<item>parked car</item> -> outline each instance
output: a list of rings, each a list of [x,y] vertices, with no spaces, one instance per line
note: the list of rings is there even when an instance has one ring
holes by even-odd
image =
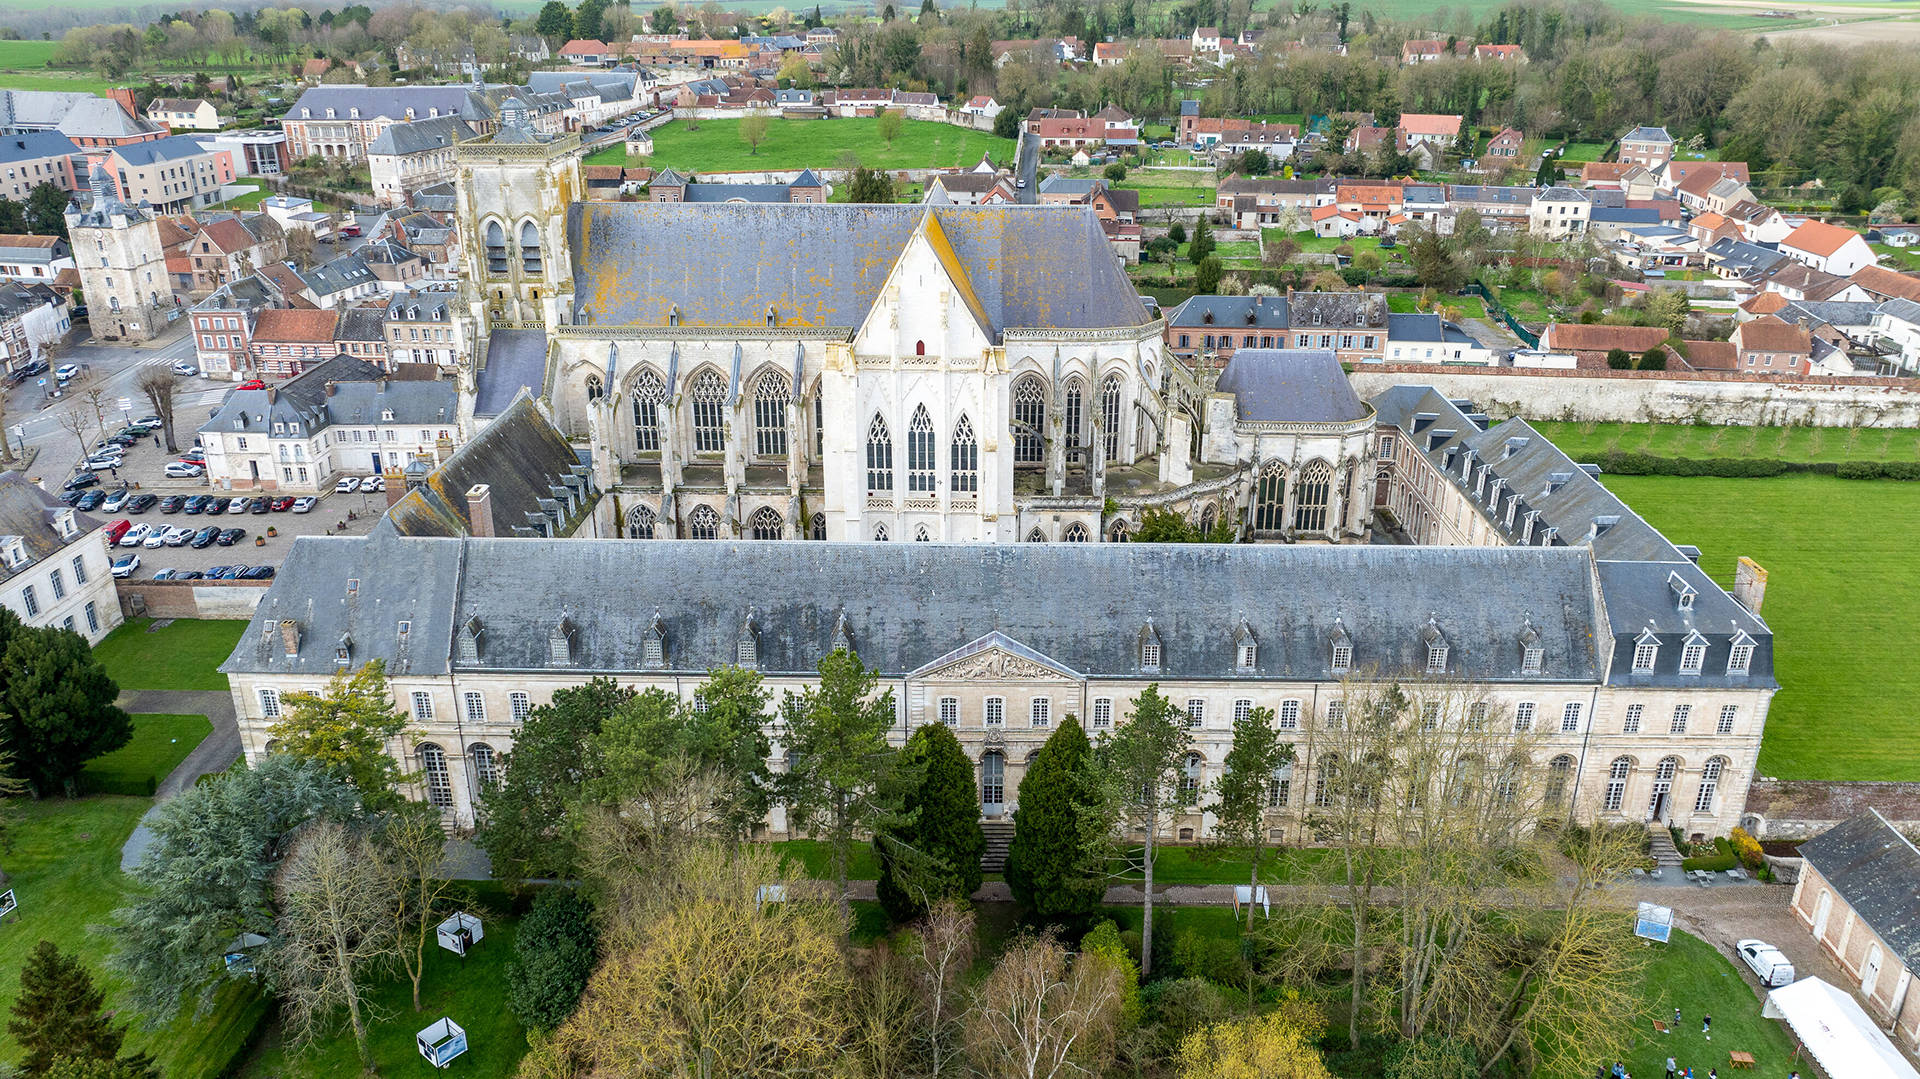
[[[172,579],[175,580],[199,580],[205,578],[205,574],[200,571],[192,571],[189,570],[176,573]]]
[[[251,567],[245,564],[236,564],[229,566],[222,567],[218,574],[209,573],[209,579],[231,580],[238,579],[242,573],[247,572]]]
[[[159,509],[162,514],[171,514],[180,512],[187,498],[179,495],[168,495],[160,500]]]
[[[229,571],[236,568],[230,565],[220,564],[209,568],[205,573],[205,578],[211,580],[220,579]]]
[[[222,530],[215,539],[220,546],[231,546],[246,536],[246,531],[241,528],[235,527]]]
[[[94,452],[117,452],[135,444],[139,441],[138,436],[126,431],[121,431],[108,436],[95,445]]]
[[[71,477],[62,487],[66,490],[77,490],[98,485],[100,481],[100,477],[95,472],[82,470]]]
[[[80,370],[79,365],[72,363],[67,363],[59,366],[54,372],[57,380],[61,382],[66,382],[77,376]]]
[[[226,512],[232,500],[227,496],[212,496],[202,511],[210,515],[216,515]]]
[[[123,487],[109,494],[103,503],[103,509],[107,512],[120,512],[130,500],[132,496],[131,489]]]
[[[151,580],[158,581],[172,580],[176,578],[177,570],[171,567],[155,572]]]
[[[162,426],[162,420],[160,416],[156,414],[150,414],[132,421],[135,425],[151,429],[155,429]]]
[[[334,489],[336,493],[352,493],[359,490],[361,482],[360,478],[349,476],[339,480]]]
[[[170,526],[162,524],[151,528],[142,545],[148,549],[158,549],[164,547],[168,537],[176,530]]]
[[[310,512],[318,502],[314,496],[304,496],[295,500],[291,508],[292,513],[303,514]]]
[[[131,576],[139,567],[141,563],[140,555],[135,554],[128,554],[115,559],[112,564],[112,576],[116,578],[126,578]]]
[[[1744,939],[1737,942],[1734,950],[1759,978],[1763,987],[1775,987],[1789,985],[1795,979],[1795,970],[1790,960],[1776,948],[1759,939]]]
[[[105,493],[96,487],[82,492],[80,498],[73,504],[74,508],[84,512],[91,512],[99,507],[104,500]]]
[[[89,457],[83,462],[83,466],[92,470],[116,470],[124,466],[124,458],[118,454],[108,454],[102,453]]]
[[[236,389],[245,390],[259,390],[267,388],[263,380],[253,379],[242,382],[238,385]]]
[[[234,498],[228,508],[227,512],[233,514],[244,514],[248,512],[254,499],[248,498]]]
[[[236,575],[237,579],[250,580],[262,580],[274,578],[276,571],[273,566],[264,565],[245,569]]]
[[[188,515],[196,515],[204,513],[208,505],[212,500],[212,495],[195,495],[188,499],[183,506],[183,511]]]
[[[104,530],[108,545],[118,544],[120,540],[132,527],[132,522],[122,519],[110,523]]]
[[[197,478],[205,474],[205,468],[202,464],[180,461],[168,463],[163,470],[164,476],[168,478]]]
[[[289,496],[283,496],[272,500],[270,506],[271,512],[284,512],[292,508],[297,500],[293,497]]]
[[[383,492],[385,488],[385,479],[381,476],[373,476],[363,480],[360,488],[362,492]]]
[[[205,465],[205,451],[203,447],[195,446],[184,453],[178,458],[181,462],[185,463]]]
[[[172,370],[176,373],[185,376],[196,376],[200,373],[198,368],[195,364],[183,361],[172,364]]]
[[[205,526],[198,530],[193,536],[189,544],[192,548],[203,549],[213,544],[219,535],[220,529],[216,526]]]
[[[149,493],[140,493],[132,496],[126,504],[126,512],[133,514],[142,514],[154,507],[159,500],[156,496]]]
[[[166,533],[164,543],[169,547],[181,547],[186,545],[196,532],[193,528],[181,526],[170,526]]]
[[[342,226],[339,231],[342,236],[349,237],[358,237],[362,235],[362,227],[356,223],[349,223]]]
[[[153,526],[143,522],[132,525],[122,530],[122,534],[117,542],[121,547],[138,547],[153,533]],[[123,520],[119,524],[130,524]]]
[[[70,507],[75,506],[77,503],[86,492],[78,490],[69,490],[62,493],[59,497],[59,501]]]

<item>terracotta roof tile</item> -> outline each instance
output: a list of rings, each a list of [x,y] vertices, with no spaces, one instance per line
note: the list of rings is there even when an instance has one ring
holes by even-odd
[[[1824,222],[1810,220],[1803,223],[1780,242],[1782,247],[1790,247],[1823,257],[1830,256],[1859,234],[1849,229]]]
[[[331,310],[269,309],[260,311],[252,339],[256,341],[317,343],[333,341],[338,312]]]
[[[1764,315],[1738,325],[1734,332],[1739,347],[1744,349],[1787,353],[1806,354],[1811,352],[1811,334],[1803,327],[1787,323],[1772,315]]]

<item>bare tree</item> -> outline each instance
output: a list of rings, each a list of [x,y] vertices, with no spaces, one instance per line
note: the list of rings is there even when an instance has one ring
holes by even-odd
[[[345,1011],[364,1070],[374,1071],[367,1027],[375,1019],[362,984],[374,969],[396,958],[396,899],[392,875],[369,837],[341,823],[324,820],[311,824],[297,839],[278,876],[280,940],[271,967],[282,991],[285,1022],[297,1043],[308,1044],[322,1035],[340,1011]]]
[[[936,1079],[954,1069],[955,1043],[963,1010],[960,999],[962,981],[972,964],[976,947],[973,914],[951,898],[938,901],[914,932],[919,944],[911,959],[919,984],[923,1022],[921,1033],[929,1075]]]
[[[976,1071],[987,1079],[1055,1079],[1059,1077],[1100,1075],[1111,1054],[1122,1005],[1121,973],[1116,966],[1088,953],[1071,961],[1064,947],[1047,935],[1011,944],[977,991],[968,1029],[968,1055]]]
[[[446,839],[438,813],[419,803],[409,803],[385,823],[377,838],[398,899],[394,905],[395,929],[401,963],[411,982],[414,1011],[421,1011],[420,988],[427,949],[436,938],[438,925],[448,911],[455,883],[441,875]]]
[[[749,145],[751,153],[757,155],[758,148],[767,137],[769,126],[769,120],[764,115],[747,115],[739,122],[738,133],[740,138]]]
[[[174,414],[175,397],[182,385],[182,377],[168,366],[154,365],[143,369],[135,382],[161,420],[163,439],[168,453],[178,453],[175,431]]]
[[[57,418],[60,426],[75,437],[79,451],[80,460],[84,461],[88,455],[88,431],[93,422],[85,409],[76,405],[60,413]]]

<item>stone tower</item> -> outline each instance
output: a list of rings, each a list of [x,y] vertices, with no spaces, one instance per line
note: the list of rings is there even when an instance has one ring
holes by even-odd
[[[553,329],[571,321],[572,294],[571,265],[566,237],[566,209],[584,194],[579,136],[542,131],[530,107],[515,96],[501,103],[499,128],[492,136],[461,143],[455,149],[458,165],[456,209],[467,298],[480,342],[492,326]]]
[[[95,337],[111,340],[144,341],[157,336],[166,326],[167,317],[176,307],[167,273],[157,218],[144,207],[130,207],[118,197],[102,166],[95,165],[90,178],[91,194],[84,209],[77,193],[66,214],[72,248]]]

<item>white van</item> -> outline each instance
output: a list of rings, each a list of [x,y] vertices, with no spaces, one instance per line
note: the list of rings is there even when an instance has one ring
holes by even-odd
[[[1761,981],[1763,987],[1776,987],[1788,985],[1794,981],[1795,973],[1792,963],[1777,949],[1763,941],[1755,939],[1737,941],[1736,951]]]

